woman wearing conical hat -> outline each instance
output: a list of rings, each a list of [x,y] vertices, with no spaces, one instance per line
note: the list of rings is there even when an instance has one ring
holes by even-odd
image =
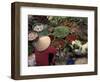
[[[39,37],[39,38],[35,45],[35,51],[36,65],[38,66],[42,66],[51,65],[55,64],[55,62],[54,58],[56,54],[56,48],[50,46],[51,41],[49,37],[47,36],[41,36],[43,37]]]

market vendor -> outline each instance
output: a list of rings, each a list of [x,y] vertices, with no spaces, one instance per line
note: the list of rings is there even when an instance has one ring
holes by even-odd
[[[55,63],[55,62],[56,48],[50,46],[51,41],[49,37],[47,36],[41,36],[43,37],[39,37],[38,41],[36,42],[35,47],[36,48],[35,51],[36,64],[37,66],[41,66],[54,65]]]

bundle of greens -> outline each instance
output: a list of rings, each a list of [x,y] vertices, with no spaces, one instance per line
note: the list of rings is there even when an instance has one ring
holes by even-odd
[[[55,27],[53,35],[58,38],[61,39],[68,35],[70,32],[69,28],[67,27],[61,26],[57,26],[59,27]]]

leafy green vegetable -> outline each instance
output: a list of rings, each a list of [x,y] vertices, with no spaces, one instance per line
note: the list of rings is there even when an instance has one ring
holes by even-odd
[[[54,31],[53,35],[56,37],[61,39],[68,35],[70,32],[69,28],[67,28],[69,27],[59,26],[55,28]]]

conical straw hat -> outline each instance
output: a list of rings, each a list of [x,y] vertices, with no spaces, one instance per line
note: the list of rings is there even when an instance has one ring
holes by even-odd
[[[41,37],[40,37],[36,43],[36,45],[35,46],[38,51],[43,51],[49,47],[51,41],[49,37],[47,36],[43,36]]]

